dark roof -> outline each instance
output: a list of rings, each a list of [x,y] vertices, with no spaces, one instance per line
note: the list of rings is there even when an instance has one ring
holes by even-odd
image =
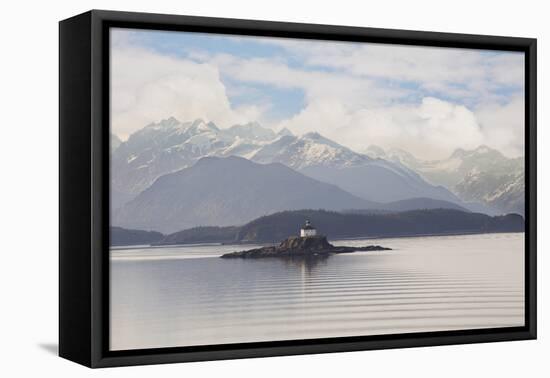
[[[302,229],[307,230],[314,230],[315,228],[310,225],[305,225],[307,226],[302,227]]]

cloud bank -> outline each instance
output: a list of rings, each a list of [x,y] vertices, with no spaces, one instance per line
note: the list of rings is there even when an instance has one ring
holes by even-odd
[[[207,63],[200,63],[157,54],[148,50],[132,48],[113,49],[111,56],[111,122],[113,132],[123,139],[150,123],[173,116],[181,120],[192,120],[199,118],[210,120],[224,127],[258,118],[262,110],[259,106],[253,105],[235,108],[231,106],[224,84],[221,82],[218,67]]]
[[[163,45],[167,37],[159,36],[151,42],[142,36],[130,38],[132,31],[116,31],[111,55],[112,131],[122,138],[152,122],[172,116],[182,120],[201,118],[213,121],[222,128],[255,120],[274,129],[286,127],[298,134],[315,130],[359,152],[372,144],[387,148],[401,148],[426,159],[446,157],[457,148],[469,149],[485,144],[512,156],[523,155],[524,104],[523,91],[524,63],[522,54],[456,49],[290,40],[267,38],[205,36],[191,48],[188,32],[186,42]],[[290,89],[300,94],[300,107],[290,115],[283,107],[295,98],[284,98]],[[206,46],[204,37],[211,41],[218,37],[220,43]]]

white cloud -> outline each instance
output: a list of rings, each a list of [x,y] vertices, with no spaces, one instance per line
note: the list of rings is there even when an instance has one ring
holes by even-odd
[[[265,85],[269,88],[298,89],[304,93],[304,108],[297,114],[270,126],[289,128],[299,134],[314,130],[357,150],[362,150],[372,143],[387,148],[402,148],[426,159],[446,157],[457,148],[469,149],[485,144],[498,149],[512,157],[523,153],[523,56],[519,54],[497,54],[473,50],[384,45],[302,41],[264,38],[263,42],[284,47],[288,52],[272,58],[245,57],[194,50],[189,59],[178,58],[131,46],[131,41],[121,39],[112,53],[113,128],[121,138],[153,121],[172,116],[185,120],[200,118],[211,120],[223,128],[235,123],[254,121],[266,122],[264,116],[271,106],[261,94],[245,93],[257,100],[239,107],[232,106],[227,95],[239,95],[239,91],[259,91],[255,84]],[[229,92],[220,78],[221,74],[234,80]],[[307,64],[299,66],[288,64],[289,55]]]
[[[523,97],[517,97],[505,104],[492,103],[481,105],[476,111],[476,115],[479,120],[485,139],[485,144],[497,149],[509,156],[515,157],[524,155],[525,119],[525,103]]]
[[[330,71],[309,70],[301,68],[291,67],[284,61],[280,59],[252,58],[245,59],[226,54],[218,54],[207,57],[207,61],[217,66],[221,72],[235,80],[246,83],[262,84],[281,89],[298,89],[303,91],[306,103],[314,104],[320,102],[343,102],[347,108],[360,108],[385,105],[402,99],[413,93],[409,90],[393,86],[381,85],[374,80],[364,77],[357,77],[345,71],[338,72]]]
[[[433,96],[449,98],[465,103],[475,104],[480,101],[501,101],[507,97],[500,90],[512,90],[519,94],[524,90],[524,54],[512,52],[505,53],[482,50],[381,44],[372,44],[325,41],[321,43],[314,43],[304,40],[274,39],[261,39],[265,43],[284,48],[291,54],[298,57],[311,68],[333,68],[359,78],[379,79],[385,81],[385,85],[413,84],[418,86],[419,91],[428,91]]]
[[[306,107],[297,115],[281,122],[279,127],[287,127],[298,133],[318,131],[342,143],[359,150],[372,143],[391,148],[402,148],[425,158],[442,158],[452,153],[457,148],[474,148],[483,143],[515,157],[523,151],[523,110],[517,99],[506,105],[495,105],[509,100],[510,94],[500,92],[503,86],[514,91],[521,101],[524,82],[523,73],[523,56],[519,54],[495,54],[473,50],[381,45],[362,45],[342,43],[315,43],[278,39],[268,41],[284,47],[307,62],[310,67],[327,67],[339,69],[334,71],[291,68],[282,60],[242,59],[225,55],[209,57],[225,72],[242,81],[262,83],[280,87],[301,88],[306,95]],[[405,103],[401,100],[410,94],[420,94],[427,91],[447,100],[441,100],[426,95],[420,103]],[[415,82],[421,90],[406,89],[400,82]],[[460,101],[471,104],[467,107],[460,105]],[[379,82],[384,78],[390,81]]]
[[[281,125],[295,131],[317,131],[338,142],[359,151],[364,151],[371,143],[387,148],[399,148],[404,149],[421,158],[430,159],[446,157],[457,148],[474,148],[485,142],[485,138],[474,113],[464,107],[434,98],[424,98],[420,104],[414,105],[400,105],[352,110],[348,109],[341,103],[316,102],[310,105],[299,114]]]
[[[497,84],[512,86],[523,88],[525,80],[525,60],[523,55],[518,53],[513,54],[499,55],[493,57],[489,60],[492,68],[490,74],[490,78]]]
[[[418,104],[400,104],[388,106],[354,109],[347,108],[343,103],[336,100],[320,100],[311,103],[297,115],[280,123],[279,127],[286,127],[298,134],[313,131],[317,131],[330,138],[357,151],[364,151],[371,143],[387,149],[396,148],[406,150],[423,159],[439,159],[447,157],[458,148],[473,149],[481,145],[486,145],[496,149],[511,157],[524,156],[524,99],[518,98],[505,105],[495,104],[487,104],[473,111],[464,106],[439,99],[427,97]]]
[[[112,131],[124,140],[130,134],[152,122],[173,116],[181,120],[191,120],[199,118],[213,121],[221,127],[226,127],[236,123],[246,122],[260,118],[264,110],[261,106],[249,105],[238,108],[232,108],[229,101],[217,67],[211,64],[194,62],[184,59],[162,55],[143,49],[118,46],[111,53],[111,87]]]

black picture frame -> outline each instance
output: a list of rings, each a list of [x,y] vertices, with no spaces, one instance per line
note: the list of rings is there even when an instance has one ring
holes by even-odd
[[[59,208],[60,214],[59,237],[59,356],[90,367],[101,367],[319,353],[531,339],[536,339],[536,66],[536,39],[413,31],[246,20],[92,10],[59,23],[59,77],[60,177]],[[525,311],[525,326],[521,327],[319,339],[118,351],[108,351],[109,295],[109,74],[109,27],[141,28],[156,30],[190,31],[212,33],[381,43],[517,51],[525,53],[525,138],[526,154]]]

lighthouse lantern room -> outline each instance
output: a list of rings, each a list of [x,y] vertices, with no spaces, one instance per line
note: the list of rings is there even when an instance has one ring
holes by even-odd
[[[311,224],[309,220],[306,220],[305,224],[306,225],[302,227],[300,231],[300,236],[303,237],[310,237],[318,235],[316,230]]]

